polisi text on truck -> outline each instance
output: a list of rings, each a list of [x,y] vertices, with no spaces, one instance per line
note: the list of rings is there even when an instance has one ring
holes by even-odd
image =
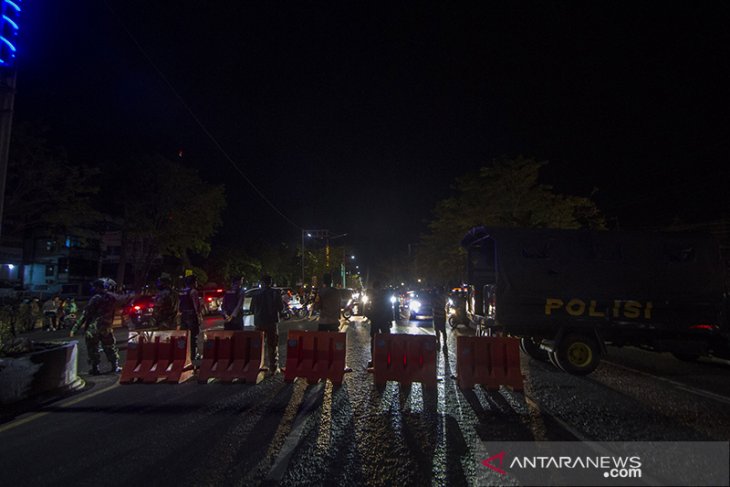
[[[558,312],[564,312],[571,316],[584,316],[600,318],[606,318],[608,312],[614,318],[624,317],[622,318],[633,319],[642,318],[648,320],[652,319],[653,302],[649,301],[643,303],[639,301],[631,300],[613,300],[609,303],[601,302],[591,299],[585,300],[578,298],[573,298],[566,300],[558,298],[546,298],[545,305],[545,315],[552,315]]]

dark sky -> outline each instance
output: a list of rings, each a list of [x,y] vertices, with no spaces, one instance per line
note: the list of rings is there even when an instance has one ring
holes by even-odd
[[[183,162],[199,169],[206,180],[226,184],[229,205],[222,235],[265,235],[297,242],[300,228],[328,228],[335,233],[349,233],[348,241],[365,253],[373,249],[405,250],[407,243],[416,241],[435,203],[446,196],[455,177],[476,169],[497,157],[523,155],[550,161],[543,178],[559,190],[585,196],[597,187],[596,199],[608,217],[617,217],[622,226],[649,225],[679,217],[689,222],[709,221],[728,214],[730,128],[730,7],[724,2],[415,2],[288,2],[107,0],[60,2],[26,1],[19,64],[16,120],[43,120],[50,126],[55,142],[66,147],[73,161],[88,163],[125,154],[158,152],[173,158],[183,148]],[[226,158],[230,157],[295,227],[267,206]],[[222,154],[178,98],[176,91],[227,154]],[[151,63],[124,29],[129,29]]]

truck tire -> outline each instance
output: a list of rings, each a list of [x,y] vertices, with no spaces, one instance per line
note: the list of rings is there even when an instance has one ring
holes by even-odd
[[[458,323],[453,315],[449,315],[448,319],[448,323],[451,329],[454,330],[458,327]]]
[[[524,353],[533,358],[540,361],[547,362],[549,359],[548,352],[544,350],[539,347],[539,342],[536,342],[533,338],[529,337],[524,337],[520,339],[520,348]]]
[[[600,363],[601,355],[601,349],[596,339],[589,335],[572,333],[567,335],[556,345],[556,349],[554,353],[554,359],[562,370],[574,375],[587,375],[594,371]]]

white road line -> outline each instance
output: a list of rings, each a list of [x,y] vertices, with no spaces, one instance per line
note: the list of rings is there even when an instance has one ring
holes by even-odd
[[[688,392],[726,404],[730,404],[730,397],[725,396],[701,389],[696,388],[676,381],[645,372],[606,360],[602,360],[612,366],[645,376],[671,385],[681,390]]]
[[[26,424],[49,414],[51,412],[41,412],[37,413],[33,413],[29,416],[19,418],[4,425],[0,426],[0,433],[4,432],[22,425]],[[110,386],[88,394],[60,404],[56,407],[65,408],[85,400],[107,392],[119,386],[118,382]]]
[[[293,423],[291,431],[287,436],[282,447],[267,476],[266,480],[272,480],[278,482],[282,479],[295,450],[301,441],[303,436],[306,421],[314,411],[317,400],[319,394],[325,386],[325,382],[320,382],[317,387],[314,387],[309,390],[297,415]]]

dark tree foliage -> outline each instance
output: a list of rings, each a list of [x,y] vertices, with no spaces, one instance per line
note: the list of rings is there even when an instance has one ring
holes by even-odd
[[[111,173],[115,176],[108,180],[103,196],[110,196],[115,203],[109,209],[122,229],[122,248],[119,278],[123,283],[125,263],[130,262],[134,271],[134,287],[139,288],[148,280],[154,259],[161,255],[179,258],[185,266],[189,266],[188,252],[206,255],[210,252],[210,240],[221,223],[221,213],[225,205],[224,187],[220,185],[211,185],[201,179],[196,171],[159,156],[143,156],[126,162]]]
[[[475,174],[469,174],[457,179],[454,188],[458,194],[438,203],[434,211],[434,218],[429,225],[429,233],[423,236],[416,254],[416,274],[425,277],[431,282],[456,283],[464,277],[465,255],[459,244],[467,230],[477,225],[508,227],[577,228],[604,228],[604,218],[591,198],[554,193],[553,187],[539,182],[540,169],[547,164],[530,158],[518,157],[494,161],[490,166],[483,167]]]
[[[60,233],[71,231],[78,235],[84,234],[83,229],[101,219],[101,214],[91,206],[91,199],[99,190],[93,179],[98,173],[98,169],[77,166],[68,161],[65,151],[61,148],[51,147],[42,135],[42,130],[27,123],[18,123],[13,130],[8,166],[3,223],[3,233],[16,234],[21,236],[30,230],[41,228],[48,231]]]

